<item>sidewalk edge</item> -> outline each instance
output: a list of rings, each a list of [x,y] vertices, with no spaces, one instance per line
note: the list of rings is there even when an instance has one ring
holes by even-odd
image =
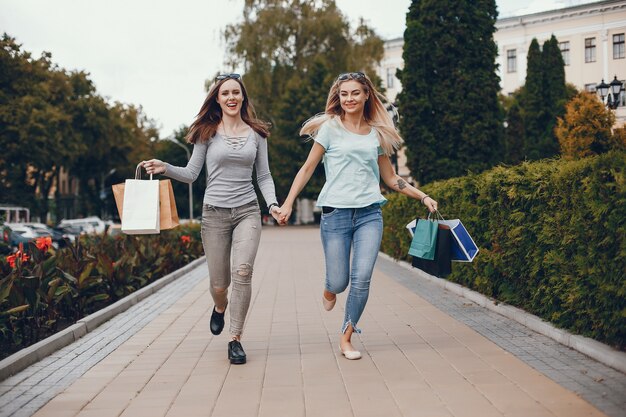
[[[380,251],[379,256],[415,273],[419,276],[453,293],[461,296],[479,305],[519,323],[534,331],[550,338],[562,344],[588,356],[608,366],[626,374],[626,352],[618,351],[612,347],[587,337],[572,334],[565,330],[557,328],[539,317],[513,306],[498,302],[482,294],[442,278],[435,277],[413,267],[405,261],[399,261]]]
[[[205,261],[205,255],[173,272],[104,308],[79,320],[74,324],[55,334],[15,353],[0,362],[0,381],[4,380],[77,340],[120,313],[125,311],[132,306],[194,269]]]

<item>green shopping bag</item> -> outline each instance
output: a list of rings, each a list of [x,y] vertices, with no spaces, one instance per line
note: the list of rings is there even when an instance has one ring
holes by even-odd
[[[438,227],[437,222],[423,219],[418,219],[409,251],[409,255],[428,260],[434,260],[435,255]]]

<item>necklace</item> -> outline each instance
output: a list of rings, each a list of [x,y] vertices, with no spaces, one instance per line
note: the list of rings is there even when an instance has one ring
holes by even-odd
[[[342,123],[345,129],[353,133],[360,134],[365,134],[360,132],[365,130],[363,123],[360,123],[356,124],[352,122],[348,122],[348,120],[341,120]],[[371,128],[369,124],[366,123],[367,127]]]
[[[222,126],[224,133],[224,137],[229,138],[238,138],[245,137],[248,135],[229,135],[226,128],[226,124],[223,122],[222,121]],[[234,129],[235,131],[238,129]]]

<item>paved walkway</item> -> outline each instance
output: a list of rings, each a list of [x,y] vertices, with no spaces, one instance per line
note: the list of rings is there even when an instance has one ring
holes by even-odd
[[[334,310],[326,313],[321,306],[324,263],[317,228],[265,228],[255,268],[252,303],[243,341],[249,364],[230,367],[226,357],[227,334],[213,337],[207,329],[212,306],[209,293],[206,266],[200,267],[49,358],[0,383],[0,416],[92,416],[188,416],[317,416],[332,417],[391,416],[460,417],[626,416],[626,376],[534,333],[513,322],[419,279],[416,273],[379,258],[366,311],[360,323],[364,333],[354,343],[365,355],[360,361],[348,361],[340,355],[337,344],[346,294],[341,294]]]

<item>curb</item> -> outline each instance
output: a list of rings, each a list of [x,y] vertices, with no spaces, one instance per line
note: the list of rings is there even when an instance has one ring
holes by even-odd
[[[468,299],[478,305],[515,321],[538,333],[548,337],[566,346],[571,348],[623,373],[626,373],[626,352],[622,352],[588,337],[572,334],[565,330],[554,327],[551,323],[516,307],[494,300],[484,295],[450,281],[433,276],[413,267],[406,262],[397,260],[380,251],[379,256],[415,273],[421,278],[425,279],[453,293]]]
[[[77,340],[92,331],[100,325],[126,310],[192,270],[205,261],[205,255],[183,267],[169,274],[104,308],[79,320],[74,324],[53,335],[15,353],[0,362],[0,381],[4,380]]]

